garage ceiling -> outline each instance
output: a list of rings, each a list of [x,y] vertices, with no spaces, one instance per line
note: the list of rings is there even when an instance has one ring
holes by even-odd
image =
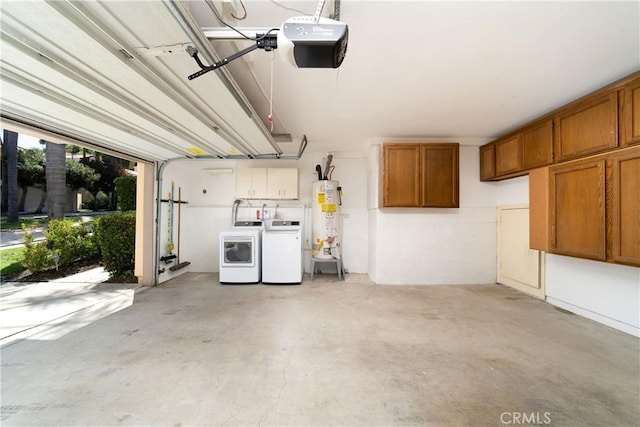
[[[206,1],[166,1],[28,2],[1,2],[1,40],[2,116],[5,125],[24,123],[151,161],[204,154],[221,157],[289,154],[295,152],[303,135],[308,135],[310,151],[362,151],[373,137],[494,138],[583,95],[640,69],[640,2],[490,2],[372,1],[342,0],[339,19],[349,25],[349,45],[344,63],[339,69],[296,69],[281,52],[255,51],[221,69],[188,82],[185,77],[199,69],[184,48],[195,45],[207,64],[249,45],[241,41],[206,41],[199,27],[221,27]],[[292,16],[315,13],[317,1],[217,0],[213,2],[227,22],[235,26],[272,28]],[[275,120],[273,134],[292,134],[292,143],[276,144],[269,133],[271,104]],[[323,15],[329,16],[335,4],[328,0]]]
[[[4,121],[29,124],[35,127],[87,141],[143,159],[156,160],[195,155],[211,155],[221,157],[237,155],[277,154],[279,150],[261,122],[257,121],[249,104],[224,74],[211,75],[208,79],[190,82],[185,77],[194,71],[194,62],[185,51],[186,46],[207,43],[195,25],[193,34],[189,34],[189,26],[181,22],[181,17],[188,21],[180,5],[157,1],[53,2],[34,1],[30,2],[1,2],[1,37],[2,115]]]

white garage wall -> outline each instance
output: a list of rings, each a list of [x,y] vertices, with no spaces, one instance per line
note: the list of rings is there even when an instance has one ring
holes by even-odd
[[[556,255],[546,254],[546,298],[549,303],[634,335],[640,336],[640,268],[631,267]],[[498,204],[528,203],[528,176],[509,180],[501,181],[496,184]]]
[[[522,176],[497,182],[497,193],[496,191],[497,206],[516,205],[529,205],[529,192],[528,183],[529,181],[528,176]]]
[[[345,266],[353,273],[369,273],[375,282],[383,284],[454,284],[495,282],[496,248],[496,205],[528,204],[528,176],[492,183],[483,183],[478,180],[478,143],[460,146],[460,209],[378,209],[378,157],[380,140],[373,140],[367,158],[357,153],[336,153],[334,179],[339,180],[344,189],[343,220]],[[322,162],[325,153],[306,153],[302,160],[236,161],[178,161],[169,164],[164,172],[162,197],[167,198],[172,179],[182,190],[182,197],[190,203],[182,207],[182,237],[181,260],[193,263],[185,270],[195,272],[218,272],[218,233],[230,228],[232,203],[235,198],[235,172],[238,167],[299,167],[300,201],[279,201],[279,210],[288,218],[304,219],[306,236],[310,236],[310,221],[311,183],[316,179],[315,165]],[[640,336],[640,269],[636,268],[547,254],[546,259],[547,302],[634,335]],[[242,205],[238,215],[242,219],[253,218],[263,202],[253,201]],[[167,234],[166,204],[163,204],[163,216],[161,220],[161,255],[166,254]],[[232,174],[210,175],[202,170],[210,167],[231,168]],[[185,271],[163,273],[160,277],[161,282]],[[266,201],[272,207],[274,202]]]
[[[311,236],[311,183],[317,179],[315,165],[321,163],[327,153],[306,153],[301,160],[180,160],[169,163],[164,170],[162,185],[162,198],[167,198],[173,179],[177,198],[178,186],[182,187],[182,199],[188,201],[188,205],[182,205],[181,260],[192,262],[188,268],[174,273],[167,271],[159,276],[161,283],[186,271],[197,272],[219,272],[219,232],[231,229],[231,214],[236,188],[236,172],[238,168],[273,167],[291,167],[299,169],[299,200],[291,201],[254,200],[243,202],[238,213],[238,219],[252,219],[265,202],[272,213],[278,203],[278,212],[288,219],[301,219],[304,223],[306,240]],[[359,153],[347,153],[335,152],[332,164],[336,167],[331,178],[340,182],[344,193],[342,209],[343,225],[343,252],[345,267],[352,273],[366,273],[368,269],[367,249],[368,245],[368,216],[366,207],[367,163],[365,156]],[[167,203],[162,204],[160,256],[165,254],[168,240]],[[232,169],[232,173],[216,174],[212,175],[205,172],[206,168],[221,168]],[[177,240],[177,205],[173,205],[176,210],[174,218],[174,240]]]
[[[484,141],[456,141],[451,142],[460,142],[460,209],[377,208],[378,187],[377,176],[379,145],[383,141],[374,141],[369,153],[369,182],[371,187],[369,193],[370,240],[376,243],[369,247],[370,275],[377,284],[467,284],[494,283],[496,279],[496,201],[495,184],[479,182],[479,154],[478,145]]]

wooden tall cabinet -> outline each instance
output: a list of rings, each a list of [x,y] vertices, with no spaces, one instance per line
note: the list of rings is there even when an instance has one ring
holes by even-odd
[[[439,207],[454,208],[459,206],[459,143],[385,143],[382,150],[381,193],[381,207]]]

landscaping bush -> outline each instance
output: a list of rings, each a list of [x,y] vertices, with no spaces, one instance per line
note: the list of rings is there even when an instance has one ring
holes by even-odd
[[[44,270],[53,266],[54,262],[52,257],[52,253],[47,247],[47,241],[35,242],[33,240],[33,235],[24,227],[25,232],[24,237],[25,246],[23,266],[33,273]]]
[[[110,207],[109,196],[103,192],[98,192],[96,196],[97,202],[95,206],[98,209],[106,210],[111,208]]]
[[[88,194],[83,197],[83,201],[81,205],[82,209],[92,210],[109,209],[110,207],[109,196],[101,191],[95,194]]]
[[[48,228],[44,233],[46,241],[34,242],[32,233],[25,228],[24,242],[25,248],[23,266],[33,273],[45,270],[55,265],[54,254],[58,254],[58,267],[65,267],[78,260],[96,258],[100,253],[94,237],[88,231],[84,224],[75,224],[71,219],[57,219],[49,221]]]
[[[133,277],[135,249],[135,212],[121,212],[102,216],[95,222],[94,229],[102,255],[102,261],[111,278],[115,278],[124,279]]]
[[[87,227],[83,224],[75,224],[69,219],[64,218],[49,221],[48,230],[43,232],[47,240],[46,246],[59,256],[58,266],[64,267],[80,259],[90,259],[99,256],[99,251],[95,239],[88,231]]]
[[[120,176],[114,180],[117,199],[117,203],[119,211],[131,211],[136,209],[136,176]]]

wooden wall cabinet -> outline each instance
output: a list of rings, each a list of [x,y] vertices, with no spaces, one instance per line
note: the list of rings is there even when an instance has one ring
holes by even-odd
[[[501,176],[511,174],[520,171],[522,168],[522,133],[517,134],[495,142],[495,166],[496,176]]]
[[[542,251],[549,252],[549,167],[543,167],[529,171],[529,238],[530,248]]]
[[[558,161],[564,161],[618,147],[618,91],[610,91],[610,92],[572,106],[560,112],[555,118],[555,150]]]
[[[510,134],[480,147],[480,177],[481,181],[506,179],[523,175],[530,170],[550,164],[570,161],[600,153],[618,150],[640,143],[640,70],[614,83],[546,115]]]
[[[495,177],[495,148],[494,144],[489,144],[480,147],[480,177],[481,181],[489,180]]]
[[[605,204],[605,160],[586,160],[570,164],[550,168],[549,177],[549,192],[551,208],[550,213],[550,248],[553,253],[604,261],[606,257],[606,242],[605,231],[606,227]]]
[[[640,266],[640,146],[625,149],[552,166],[532,170],[529,175],[530,197],[530,248],[552,253],[634,266]]]
[[[640,266],[640,149],[626,154],[614,155],[610,161],[610,173],[607,177],[610,183],[607,188],[609,192],[611,228],[609,235],[610,258],[615,262]]]
[[[421,156],[421,206],[426,207],[459,207],[459,145],[448,143],[446,144],[422,144],[420,148]]]
[[[553,163],[553,119],[548,119],[532,124],[519,132],[480,147],[480,179],[484,181],[493,179],[525,175],[528,170]]]
[[[630,145],[640,143],[640,77],[627,84],[621,91],[621,97],[620,102],[621,106],[620,123],[620,131],[621,145]]]
[[[522,165],[522,169],[526,170],[539,167],[553,163],[553,119],[548,119],[533,125],[524,130],[522,134],[522,150],[523,156]]]
[[[382,207],[420,207],[420,148],[419,144],[394,144],[383,144],[383,167],[382,174],[383,200]]]
[[[459,143],[384,143],[382,153],[382,169],[381,173],[382,199],[381,207],[445,207],[450,208],[459,206]]]

